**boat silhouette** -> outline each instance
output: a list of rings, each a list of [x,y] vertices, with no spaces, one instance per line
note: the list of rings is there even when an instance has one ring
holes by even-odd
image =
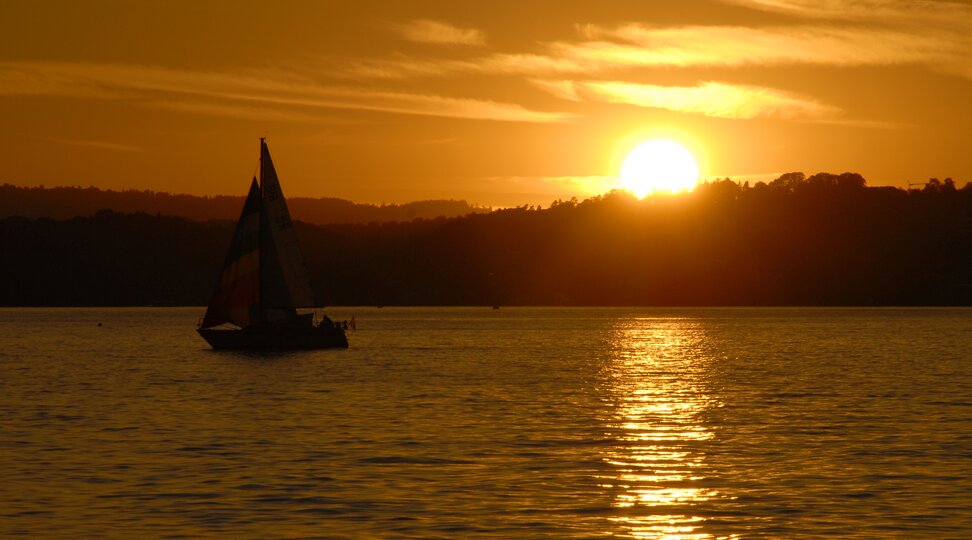
[[[348,348],[344,325],[333,321],[325,315],[320,322],[315,321],[315,313],[298,313],[298,309],[318,308],[290,214],[265,139],[260,138],[259,179],[254,177],[220,273],[215,292],[197,331],[214,349],[270,350]]]

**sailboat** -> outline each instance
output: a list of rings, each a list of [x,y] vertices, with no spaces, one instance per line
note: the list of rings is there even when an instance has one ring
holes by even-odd
[[[216,290],[197,331],[214,349],[260,349],[267,350],[347,348],[348,344],[343,325],[335,323],[325,316],[319,325],[314,320],[314,313],[297,313],[299,308],[318,308],[289,211],[265,139],[260,138],[259,180],[254,176],[220,273]]]

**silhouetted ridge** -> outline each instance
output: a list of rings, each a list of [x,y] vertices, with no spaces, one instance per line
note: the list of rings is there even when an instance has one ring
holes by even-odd
[[[788,173],[770,184],[741,185],[725,179],[701,185],[691,194],[636,199],[620,191],[584,201],[557,201],[549,208],[523,207],[461,217],[391,223],[312,225],[295,222],[318,298],[332,305],[972,305],[972,184],[958,190],[952,181],[930,181],[920,190],[906,191],[889,187],[867,188],[859,175]],[[10,218],[0,220],[0,305],[86,305],[205,304],[232,232],[230,222],[199,222],[178,218],[104,211],[90,217],[65,220]]]
[[[89,216],[102,209],[109,209],[122,213],[144,212],[202,220],[220,219],[235,220],[243,203],[244,196],[218,196],[206,197],[150,191],[127,190],[117,191],[75,187],[29,188],[5,184],[0,187],[0,218],[15,216],[61,219]],[[288,199],[294,219],[320,225],[336,223],[356,223],[406,221],[418,218],[453,217],[479,212],[486,212],[490,209],[471,206],[466,201],[450,200],[432,200],[398,204],[376,205],[362,204],[336,198],[308,198],[294,197]]]

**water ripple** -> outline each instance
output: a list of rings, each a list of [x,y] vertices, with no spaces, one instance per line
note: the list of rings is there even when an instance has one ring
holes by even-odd
[[[738,309],[354,309],[367,328],[351,336],[352,349],[279,355],[213,354],[191,331],[198,309],[0,310],[0,419],[0,537],[327,538],[638,538],[642,539],[972,537],[971,424],[967,415],[972,398],[972,310]]]

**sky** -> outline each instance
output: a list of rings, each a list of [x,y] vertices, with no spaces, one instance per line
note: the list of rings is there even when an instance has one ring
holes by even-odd
[[[917,0],[812,0],[450,1],[173,1],[165,2],[0,0],[0,110],[3,165],[0,182],[23,186],[89,186],[210,195],[244,195],[258,160],[258,138],[266,136],[287,196],[338,197],[364,203],[396,203],[429,199],[463,199],[482,206],[549,205],[554,199],[585,198],[617,188],[619,170],[626,153],[646,139],[670,138],[694,153],[704,178],[767,181],[784,172],[858,172],[872,185],[894,185],[952,176],[960,188],[972,178],[972,2]]]

